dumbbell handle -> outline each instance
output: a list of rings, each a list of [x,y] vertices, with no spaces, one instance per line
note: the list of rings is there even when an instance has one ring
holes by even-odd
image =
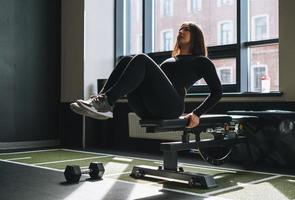
[[[81,174],[88,174],[92,172],[93,170],[88,168],[86,169],[81,169]]]

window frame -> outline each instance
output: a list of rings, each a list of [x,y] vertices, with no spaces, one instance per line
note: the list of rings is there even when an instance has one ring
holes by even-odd
[[[194,14],[202,10],[202,0],[188,0],[186,1],[187,7],[187,12],[190,14]],[[194,9],[192,2],[192,1],[196,1],[196,6]]]
[[[220,67],[217,69],[217,73],[219,76],[220,78],[221,76],[222,69],[223,70],[229,70],[230,74],[230,79],[229,83],[225,83],[225,85],[228,84],[232,84],[233,80],[232,76],[231,76],[233,73],[233,71],[231,67],[229,66],[223,65],[225,66]],[[223,81],[221,80],[220,80],[221,82]]]
[[[268,39],[269,37],[269,15],[265,14],[263,15],[256,15],[251,17],[251,38],[248,40],[252,41],[256,41],[264,40],[266,39],[260,39],[258,40],[256,37],[256,25],[255,20],[259,18],[265,17],[266,19],[266,34],[265,32],[266,36],[264,37]]]
[[[166,17],[173,16],[173,6],[174,8],[173,4],[174,4],[173,0],[159,0],[161,1],[160,4],[160,13],[161,17]],[[169,2],[169,6],[166,11],[165,6],[166,1]]]
[[[165,34],[170,33],[171,35],[171,44],[173,48],[174,35],[173,37],[173,35],[174,31],[173,33],[173,29],[163,29],[162,31],[161,29],[160,36],[160,49],[163,51],[169,51],[165,49],[165,37],[164,39]],[[170,47],[169,49],[171,49]]]
[[[248,14],[250,1],[237,0],[237,22],[236,36],[237,38],[236,43],[232,44],[213,46],[208,46],[208,56],[210,59],[231,58],[236,59],[236,84],[230,84],[222,85],[224,93],[248,93],[250,90],[248,82],[249,68],[250,67],[249,62],[250,55],[249,54],[249,49],[256,46],[274,44],[279,44],[279,37],[268,39],[255,41],[251,41],[249,28],[250,20]],[[143,9],[142,10],[143,17],[142,26],[143,39],[142,52],[148,54],[152,53],[153,56],[158,55],[162,58],[171,56],[171,51],[159,52],[151,52],[154,48],[154,9],[153,11],[154,4],[154,0],[142,0]],[[123,6],[124,2],[129,0],[115,0],[115,10],[116,8],[115,17],[115,32],[116,30],[115,39],[116,37],[115,46],[115,62],[122,56],[124,56],[124,45],[121,43],[124,39],[124,32],[123,21],[124,17]],[[210,89],[206,86],[194,86],[188,91],[191,93],[208,93]],[[235,30],[233,28],[233,34],[235,34]]]
[[[251,77],[253,77],[256,75],[254,73],[255,69],[260,68],[264,68],[265,70],[265,74],[268,74],[268,66],[265,64],[258,64],[254,65],[251,65],[251,70],[250,68],[251,73]],[[255,86],[254,82],[255,84],[256,79],[253,79],[251,78],[251,82],[249,87],[252,89],[249,91],[254,92],[261,92],[259,91],[255,91],[254,86]]]
[[[217,0],[217,7],[219,7],[231,5],[233,4],[233,0],[227,0],[225,1],[229,1],[229,3],[225,3],[224,0]]]
[[[217,24],[217,42],[218,46],[223,45],[232,44],[233,40],[234,28],[234,22],[231,20],[222,20],[224,21],[219,21]],[[224,25],[225,24],[229,24],[230,29],[229,34],[229,43],[223,43],[223,34],[222,25]]]

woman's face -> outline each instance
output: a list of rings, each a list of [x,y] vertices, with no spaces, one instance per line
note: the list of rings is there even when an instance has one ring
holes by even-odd
[[[177,38],[178,44],[181,46],[179,47],[183,46],[191,44],[190,43],[191,36],[190,31],[189,25],[185,24],[184,24],[180,27]]]

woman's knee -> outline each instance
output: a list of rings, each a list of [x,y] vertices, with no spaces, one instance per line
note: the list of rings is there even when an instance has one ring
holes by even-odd
[[[144,61],[152,59],[147,55],[143,53],[139,53],[141,54],[137,54],[132,58],[135,60],[137,60]]]
[[[117,65],[123,65],[121,64],[126,65],[132,60],[132,58],[134,57],[130,56],[126,56],[122,57],[118,62]]]

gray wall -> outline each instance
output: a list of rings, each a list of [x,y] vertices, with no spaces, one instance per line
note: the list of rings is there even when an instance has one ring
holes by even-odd
[[[295,59],[294,61],[295,49],[294,45],[295,43],[295,11],[294,13],[295,7],[295,0],[279,0],[279,32],[280,36],[279,53],[279,64],[280,90],[284,92],[283,99],[287,101],[295,101],[295,76],[294,78],[295,72]]]
[[[61,28],[61,76],[61,102],[68,102],[74,100],[74,96],[77,99],[83,97],[84,63],[84,0],[61,0],[61,11],[62,15]]]
[[[0,148],[10,142],[22,141],[53,140],[59,138],[59,118],[60,64],[60,2],[57,0],[0,0],[0,92],[1,96],[0,101]]]

